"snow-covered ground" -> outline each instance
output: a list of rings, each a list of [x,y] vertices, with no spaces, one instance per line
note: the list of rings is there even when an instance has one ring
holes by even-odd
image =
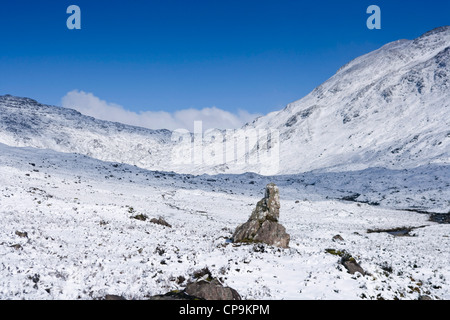
[[[429,215],[399,210],[415,207],[425,211],[449,212],[450,177],[448,167],[435,165],[400,171],[380,169],[335,173],[308,173],[290,176],[264,177],[249,173],[242,175],[195,176],[145,170],[134,166],[100,161],[84,156],[39,149],[10,147],[0,143],[0,299],[96,299],[108,294],[122,295],[130,299],[144,299],[149,296],[183,288],[194,272],[206,267],[227,286],[235,288],[244,299],[416,299],[421,295],[427,295],[434,299],[450,299],[450,225],[429,221]],[[290,249],[281,249],[258,244],[238,245],[229,242],[235,228],[247,220],[257,201],[262,198],[265,184],[272,181],[279,185],[281,200],[280,221],[291,236]],[[326,249],[344,250],[353,256],[367,273],[351,275],[339,262],[339,256],[328,253]],[[398,227],[414,227],[409,236],[399,237],[383,232],[368,233],[369,229],[389,229]],[[172,227],[151,223],[150,218],[164,218]],[[144,221],[131,218],[141,214],[149,218]],[[347,196],[357,201],[337,200]],[[332,240],[338,233],[344,240]]]
[[[265,150],[279,151],[279,169],[276,176],[262,176],[252,172],[264,173],[262,163],[245,162],[242,167],[227,163],[192,162],[188,165],[176,161],[177,140],[171,131],[144,129],[87,117],[74,110],[44,105],[32,99],[0,95],[0,299],[96,299],[112,293],[131,299],[140,299],[184,288],[198,270],[206,268],[225,285],[236,289],[244,299],[415,299],[423,295],[436,299],[450,299],[450,118],[450,30],[449,26],[435,29],[414,40],[399,40],[353,60],[305,97],[289,104],[284,109],[256,119],[242,128],[246,130],[268,130],[279,133],[279,140],[262,134],[260,144],[235,157],[239,161]],[[246,222],[269,182],[278,184],[281,198],[280,222],[291,236],[290,249],[281,249],[259,244],[234,245],[230,239],[236,227]],[[343,251],[355,258],[366,272],[351,275],[340,262]],[[204,142],[203,159],[224,150],[219,134],[218,139]],[[187,149],[181,160],[202,159],[197,149]],[[225,139],[239,142],[236,151],[245,149],[245,135]],[[409,230],[408,236],[396,236],[385,231],[399,228]],[[171,227],[151,222],[152,218],[163,218]],[[234,149],[227,146],[227,159],[234,159]]]

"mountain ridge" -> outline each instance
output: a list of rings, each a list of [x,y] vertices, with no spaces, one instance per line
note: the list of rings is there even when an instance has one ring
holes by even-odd
[[[168,129],[154,130],[113,122],[101,120],[81,114],[77,110],[42,104],[33,99],[16,97],[10,95],[0,96],[0,142],[13,146],[22,147],[31,147],[54,150],[59,152],[84,154],[105,161],[117,161],[147,167],[151,166],[163,168],[162,160],[151,156],[160,152],[165,157],[169,151],[165,146],[171,145],[171,133]]]
[[[450,27],[444,27],[432,30],[414,40],[402,40],[389,43],[379,49],[350,61],[333,76],[303,98],[287,105],[284,109],[259,118],[252,123],[249,127],[259,128],[270,127],[278,129],[284,140],[281,144],[281,153],[291,163],[295,153],[302,155],[306,153],[315,160],[305,165],[293,165],[286,163],[280,166],[291,172],[307,171],[322,168],[343,168],[347,163],[358,168],[396,164],[410,167],[432,161],[449,161],[449,143],[446,137],[449,125],[449,103]],[[399,160],[385,155],[400,153],[408,141],[415,140],[420,143],[420,137],[429,136],[434,131],[433,137],[429,137],[429,144],[441,144],[441,150],[431,150],[428,156],[415,163],[408,155]],[[346,148],[337,151],[335,147],[341,144],[343,140],[357,148],[371,147],[367,150],[378,154],[380,160],[369,159],[369,154]],[[427,128],[419,129],[411,127],[402,130],[394,130],[412,121],[421,123]],[[384,124],[391,137],[387,137],[376,125]],[[328,161],[321,160],[329,147],[335,151],[328,155]],[[377,150],[376,145],[388,142],[390,147]],[[378,139],[364,139],[363,134],[369,135],[378,134]],[[326,136],[322,137],[317,132],[326,132]],[[298,146],[299,142],[307,145],[303,148]],[[352,142],[358,135],[359,141]],[[297,145],[285,142],[291,140]],[[359,156],[363,161],[354,158]],[[416,149],[415,156],[420,151]],[[337,134],[341,139],[336,139]]]

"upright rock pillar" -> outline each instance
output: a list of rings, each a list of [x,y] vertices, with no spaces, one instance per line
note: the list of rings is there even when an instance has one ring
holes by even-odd
[[[257,204],[248,221],[236,228],[233,238],[233,242],[254,243],[263,243],[284,248],[288,248],[290,239],[290,235],[286,233],[285,227],[278,223],[280,206],[279,189],[274,183],[271,183],[266,186],[264,198],[261,199]]]

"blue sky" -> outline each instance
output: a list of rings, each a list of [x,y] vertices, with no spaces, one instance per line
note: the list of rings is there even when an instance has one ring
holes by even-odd
[[[60,105],[68,92],[82,92],[132,112],[161,111],[171,113],[189,108],[200,109],[215,107],[235,114],[242,109],[251,114],[262,114],[281,109],[288,103],[301,98],[336,72],[339,67],[356,57],[378,48],[388,42],[404,38],[412,39],[436,27],[450,24],[450,1],[359,0],[323,1],[249,0],[205,1],[183,0],[139,1],[74,0],[68,1],[16,1],[1,1],[0,8],[0,93],[30,97],[47,104]],[[370,30],[366,28],[367,6],[375,4],[381,8],[382,30]],[[81,30],[67,30],[67,7],[73,3],[81,8]]]

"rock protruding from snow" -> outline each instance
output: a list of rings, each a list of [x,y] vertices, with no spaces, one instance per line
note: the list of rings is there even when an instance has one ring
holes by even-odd
[[[251,215],[250,220],[257,220],[261,222],[268,220],[278,222],[279,218],[280,201],[279,196],[279,188],[273,183],[271,183],[266,186],[264,198],[259,201],[256,206]]]
[[[174,290],[176,291],[171,291],[165,294],[159,295],[155,295],[148,298],[150,300],[163,300],[161,301],[168,300],[205,300],[205,299],[189,295],[183,290],[184,291],[178,291]]]
[[[341,263],[347,270],[350,274],[360,273],[361,275],[365,275],[366,273],[364,270],[355,259],[351,256],[347,254],[348,255],[344,255],[341,259]]]
[[[289,246],[290,236],[286,232],[285,227],[278,223],[280,206],[279,189],[274,183],[271,183],[266,186],[264,198],[259,201],[256,206],[247,222],[239,226],[235,231],[233,238],[233,242],[244,242],[248,243],[261,242],[270,245],[286,248]]]
[[[207,300],[243,300],[237,291],[229,287],[224,287],[216,278],[210,281],[202,280],[188,284],[185,291],[188,295],[196,297]]]
[[[105,295],[102,299],[102,300],[113,301],[117,301],[128,300],[124,297],[119,295],[112,295],[109,294]]]
[[[172,291],[162,295],[155,295],[148,298],[151,300],[242,300],[242,299],[238,292],[232,288],[223,286],[221,282],[215,278],[210,280],[205,280],[203,279],[196,282],[189,283],[184,290],[180,291]]]

